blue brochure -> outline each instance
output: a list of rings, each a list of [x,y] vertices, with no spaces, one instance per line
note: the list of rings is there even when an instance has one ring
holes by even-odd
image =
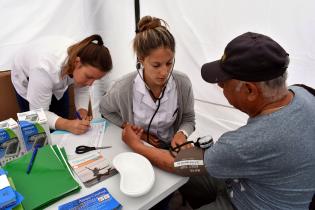
[[[116,200],[112,196],[108,191],[106,188],[101,188],[101,189],[93,193],[78,199],[62,205],[57,209],[62,210],[90,210],[120,210],[123,206]]]

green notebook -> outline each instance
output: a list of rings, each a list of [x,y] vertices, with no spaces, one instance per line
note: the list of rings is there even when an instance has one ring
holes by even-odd
[[[48,145],[38,150],[38,151],[30,173],[26,173],[28,165],[32,155],[32,151],[16,160],[7,163],[4,169],[8,171],[9,175],[13,180],[17,191],[21,193],[24,197],[22,204],[25,210],[37,209],[41,209],[66,196],[80,190],[80,186],[74,179],[71,171],[67,163],[63,152],[56,146]]]

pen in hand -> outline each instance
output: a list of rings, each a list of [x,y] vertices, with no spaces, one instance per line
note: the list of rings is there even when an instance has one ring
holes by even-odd
[[[27,172],[25,173],[29,174],[32,168],[33,164],[34,163],[37,152],[40,146],[38,143],[35,147],[33,152],[32,155],[31,159],[28,165]]]
[[[81,117],[79,112],[77,111],[75,111],[76,118],[80,120],[82,120],[82,117]]]

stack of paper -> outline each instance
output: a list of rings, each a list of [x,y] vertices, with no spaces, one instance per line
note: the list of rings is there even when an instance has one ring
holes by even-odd
[[[29,174],[26,173],[28,165],[31,159],[32,153],[29,153],[7,164],[4,169],[8,171],[15,184],[17,191],[21,193],[24,197],[22,204],[25,210],[41,208],[41,209],[72,193],[79,191],[80,187],[78,183],[74,180],[73,175],[66,161],[64,152],[57,146],[48,145],[39,149],[31,170]]]

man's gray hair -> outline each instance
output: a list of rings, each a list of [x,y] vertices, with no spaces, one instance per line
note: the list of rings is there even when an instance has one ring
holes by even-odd
[[[287,70],[284,74],[274,79],[266,81],[256,83],[261,89],[263,96],[268,100],[272,102],[272,101],[276,101],[284,97],[287,92],[287,86],[286,82],[287,78]]]

